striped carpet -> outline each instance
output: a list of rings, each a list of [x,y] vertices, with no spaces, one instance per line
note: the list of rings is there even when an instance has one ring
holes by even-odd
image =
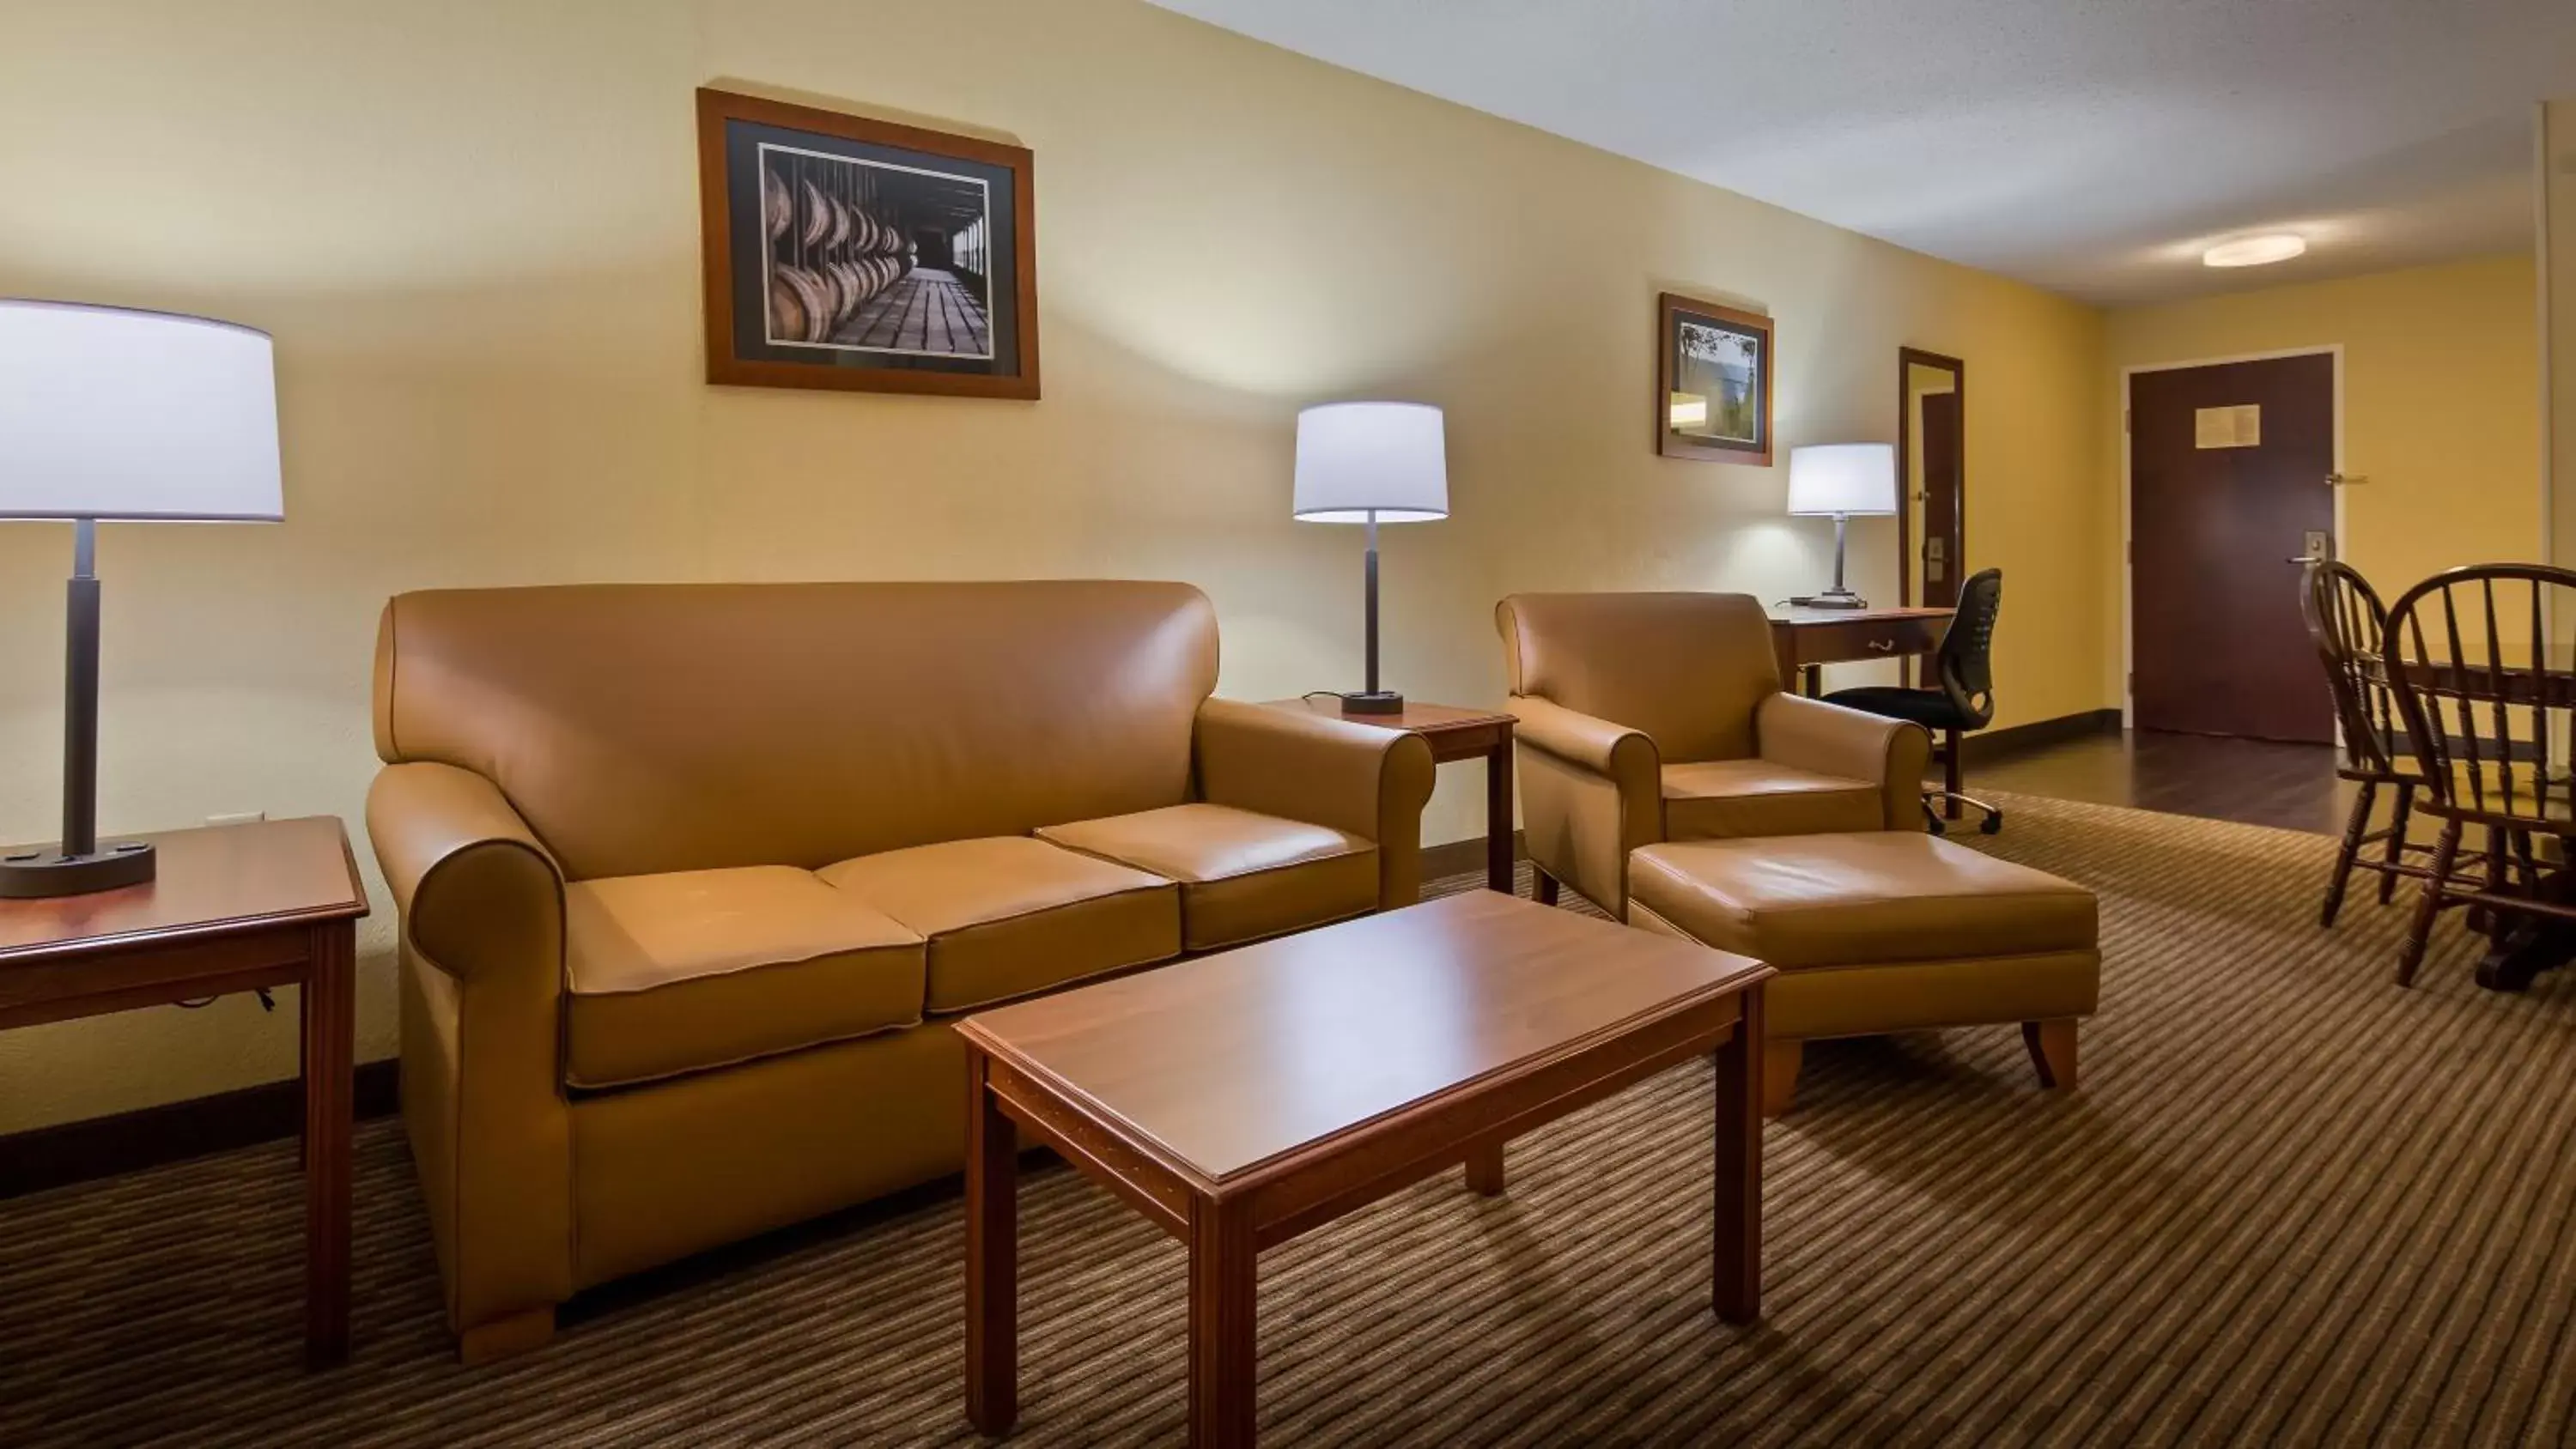
[[[1798,1111],[1768,1132],[1768,1317],[1752,1331],[1721,1326],[1707,1309],[1708,1077],[1696,1063],[1513,1146],[1511,1195],[1482,1201],[1448,1180],[1423,1185],[1263,1258],[1261,1425],[1273,1444],[2535,1444],[2569,1440],[2576,1377],[2576,980],[2551,978],[2520,999],[2478,993],[2455,917],[2414,992],[2388,982],[2400,912],[2356,906],[2333,933],[2311,920],[2331,844],[2324,837],[2025,798],[1992,848],[2101,890],[2108,943],[2104,1013],[2086,1035],[2081,1093],[2040,1095],[2011,1028],[1813,1048]],[[955,1199],[931,1193],[738,1251],[585,1305],[545,1352],[478,1372],[454,1365],[440,1324],[427,1234],[397,1131],[371,1123],[360,1144],[356,1362],[322,1376],[298,1371],[298,1187],[283,1143],[0,1204],[0,1444],[961,1444],[961,1231]],[[1024,1201],[1024,1443],[1173,1443],[1182,1425],[1183,1256],[1119,1203],[1060,1169],[1036,1174]]]

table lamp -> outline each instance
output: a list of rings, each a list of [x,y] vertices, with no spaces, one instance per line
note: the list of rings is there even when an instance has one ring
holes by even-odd
[[[1852,516],[1882,516],[1895,514],[1898,500],[1893,445],[1876,443],[1801,446],[1791,450],[1787,511],[1792,516],[1832,516],[1837,526],[1833,586],[1823,594],[1791,598],[1790,603],[1804,608],[1865,609],[1866,601],[1845,586],[1847,519]]]
[[[150,881],[156,872],[150,844],[97,840],[96,811],[100,586],[94,570],[97,521],[280,521],[282,498],[271,338],[252,329],[195,317],[71,303],[0,299],[0,520],[72,520],[75,560],[68,584],[63,829],[52,848],[0,857],[0,899],[75,895]]]
[[[1395,402],[1350,402],[1309,407],[1299,414],[1292,510],[1297,520],[1365,524],[1365,689],[1340,696],[1345,714],[1399,714],[1405,706],[1402,695],[1379,688],[1378,524],[1438,520],[1448,515],[1443,412],[1433,406]]]

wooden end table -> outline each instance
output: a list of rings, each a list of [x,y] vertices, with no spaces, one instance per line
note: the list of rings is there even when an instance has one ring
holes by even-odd
[[[342,1362],[348,1355],[353,1101],[355,922],[368,913],[365,891],[339,819],[316,817],[142,835],[157,848],[158,874],[153,882],[93,894],[0,902],[0,1030],[283,985],[300,987],[307,1218],[307,1359],[315,1367]]]
[[[962,1021],[970,1089],[967,1173],[967,1411],[976,1429],[998,1436],[1017,1421],[1017,1135],[1024,1130],[1189,1246],[1189,1436],[1197,1446],[1250,1445],[1255,1425],[1255,1255],[1436,1173],[1462,1165],[1472,1191],[1503,1192],[1505,1142],[1696,1055],[1716,1054],[1713,1300],[1719,1317],[1741,1324],[1759,1317],[1762,988],[1773,969],[1750,959],[1489,892],[1469,892],[974,1015]]]
[[[1344,713],[1337,696],[1318,695],[1298,700],[1272,701],[1271,706],[1421,735],[1430,746],[1435,763],[1481,758],[1486,762],[1488,826],[1488,885],[1491,890],[1515,895],[1514,852],[1513,740],[1516,718],[1506,713],[1408,701],[1402,713],[1378,715]]]

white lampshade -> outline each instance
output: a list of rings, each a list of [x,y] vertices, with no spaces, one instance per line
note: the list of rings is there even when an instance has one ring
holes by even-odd
[[[1896,512],[1898,497],[1893,446],[1881,443],[1800,446],[1791,450],[1787,510],[1790,515],[1890,515]]]
[[[1299,414],[1293,504],[1294,517],[1307,521],[1340,523],[1405,522],[1444,519],[1448,513],[1443,412],[1435,406],[1393,402],[1354,402],[1309,407]]]
[[[195,317],[70,303],[0,299],[0,519],[67,519],[280,521],[282,492],[271,338],[253,329]]]

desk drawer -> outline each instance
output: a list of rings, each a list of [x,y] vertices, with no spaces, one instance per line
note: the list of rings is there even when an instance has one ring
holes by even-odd
[[[1788,632],[1798,665],[1845,662],[1884,658],[1899,658],[1924,653],[1935,648],[1942,633],[1942,621],[1929,619],[1857,620],[1840,623],[1803,623]]]

